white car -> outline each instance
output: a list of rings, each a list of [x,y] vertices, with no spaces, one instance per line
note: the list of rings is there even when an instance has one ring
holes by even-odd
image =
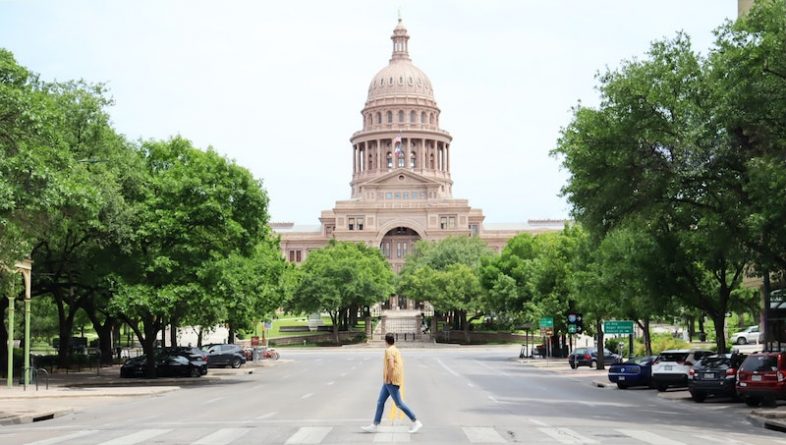
[[[759,326],[750,326],[743,331],[734,333],[731,337],[731,342],[734,344],[742,345],[750,343],[758,343],[759,339]]]
[[[666,391],[670,386],[679,387],[687,387],[689,371],[695,363],[705,356],[713,354],[713,352],[705,350],[698,350],[680,349],[663,351],[653,363],[651,372],[653,385],[660,392]]]

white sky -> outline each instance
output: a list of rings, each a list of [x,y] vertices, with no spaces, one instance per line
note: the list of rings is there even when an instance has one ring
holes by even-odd
[[[19,62],[48,80],[82,79],[107,83],[117,104],[109,109],[116,129],[130,138],[165,138],[179,133],[201,147],[211,146],[251,170],[271,195],[271,220],[317,225],[320,210],[332,208],[335,200],[349,198],[352,161],[350,135],[361,128],[361,112],[371,77],[388,63],[392,47],[390,39],[399,7],[411,37],[409,47],[413,62],[429,76],[442,111],[441,126],[454,136],[451,164],[455,198],[465,198],[486,215],[486,222],[523,222],[531,218],[564,218],[570,210],[558,193],[568,176],[548,154],[555,145],[561,128],[570,121],[570,108],[580,100],[588,106],[598,103],[595,73],[624,59],[643,56],[651,41],[685,30],[704,54],[713,42],[712,30],[736,14],[736,0],[569,0],[451,1],[441,0],[367,1],[195,1],[191,0],[77,1],[0,0],[0,46],[12,51]]]

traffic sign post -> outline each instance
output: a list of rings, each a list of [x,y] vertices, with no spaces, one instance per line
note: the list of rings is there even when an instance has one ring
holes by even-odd
[[[552,330],[554,326],[554,322],[553,317],[542,317],[539,321],[539,327],[542,329],[548,328],[552,328]]]
[[[629,320],[609,320],[604,322],[604,334],[633,334],[633,321]]]

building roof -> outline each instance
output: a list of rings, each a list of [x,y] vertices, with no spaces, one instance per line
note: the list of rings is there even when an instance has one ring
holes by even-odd
[[[275,233],[321,233],[322,229],[321,225],[297,225],[293,223],[272,223],[270,226]]]

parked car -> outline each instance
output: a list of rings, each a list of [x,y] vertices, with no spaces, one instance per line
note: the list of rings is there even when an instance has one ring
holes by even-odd
[[[207,373],[207,363],[200,359],[189,358],[183,355],[168,353],[161,353],[155,359],[156,377],[199,377]],[[142,355],[128,360],[122,365],[120,373],[121,377],[143,377],[146,373],[146,356]]]
[[[737,376],[737,393],[748,406],[757,406],[761,403],[774,404],[777,399],[786,399],[786,358],[783,352],[762,352],[749,355],[742,363]]]
[[[594,347],[587,347],[585,348],[576,348],[568,357],[568,361],[571,368],[575,369],[580,366],[588,366],[592,368],[596,367],[597,359],[597,349]],[[604,364],[610,364],[619,363],[622,358],[618,355],[613,353],[607,349],[604,349]]]
[[[206,363],[208,362],[209,356],[207,352],[195,347],[169,347],[161,348],[158,352],[159,354],[164,353],[182,355],[188,358],[198,360],[202,360]],[[204,369],[203,375],[207,373],[207,365]]]
[[[736,381],[737,371],[744,357],[739,354],[717,354],[705,356],[697,362],[689,371],[688,378],[689,382],[688,385],[690,394],[695,402],[703,402],[708,395],[717,396],[736,397]]]
[[[624,389],[634,386],[651,386],[651,376],[652,364],[657,356],[643,356],[645,357],[631,358],[623,363],[613,364],[610,366],[608,374],[609,381],[616,383],[619,389]]]
[[[696,362],[706,356],[713,354],[711,351],[703,350],[695,350],[682,349],[663,351],[653,363],[652,370],[652,382],[656,389],[661,392],[665,391],[670,387],[687,387],[689,371]]]
[[[230,366],[233,368],[237,368],[246,363],[246,359],[240,346],[232,344],[213,344],[204,346],[202,348],[208,355],[208,365],[211,367],[225,367]]]
[[[750,326],[743,331],[732,334],[731,339],[731,343],[742,345],[750,343],[759,343],[759,326]]]

